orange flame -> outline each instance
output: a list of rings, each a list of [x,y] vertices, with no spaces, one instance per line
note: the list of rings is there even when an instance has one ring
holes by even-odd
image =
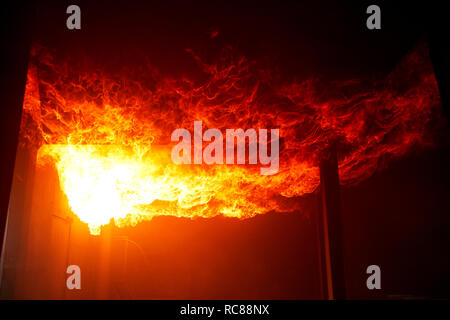
[[[293,211],[297,206],[284,200],[313,192],[319,184],[318,158],[329,143],[338,142],[340,146],[340,177],[343,184],[354,184],[368,178],[391,158],[402,156],[414,146],[432,144],[432,133],[437,124],[431,120],[439,117],[439,94],[425,46],[421,46],[407,56],[384,81],[355,80],[325,85],[317,80],[279,84],[267,70],[258,69],[257,64],[243,59],[223,59],[217,64],[205,64],[193,53],[208,79],[200,84],[190,79],[172,79],[162,76],[155,68],[147,67],[143,76],[133,76],[130,70],[124,71],[119,78],[101,72],[77,72],[67,64],[56,64],[44,49],[35,46],[28,74],[21,131],[26,140],[38,148],[37,164],[54,163],[58,172],[60,185],[68,200],[71,210],[88,225],[92,234],[99,234],[102,226],[113,220],[117,226],[132,225],[159,215],[172,215],[182,217],[210,217],[220,214],[232,217],[246,218],[270,211]],[[249,165],[175,165],[170,158],[170,133],[177,128],[191,128],[194,120],[201,120],[206,128],[280,128],[280,168],[277,175],[261,176],[259,169]]]

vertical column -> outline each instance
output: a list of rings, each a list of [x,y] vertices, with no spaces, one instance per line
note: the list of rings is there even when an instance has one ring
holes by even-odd
[[[0,39],[2,46],[0,61],[0,98],[2,105],[0,109],[0,148],[1,152],[0,169],[0,253],[2,253],[7,217],[12,179],[19,131],[22,107],[26,78],[30,41],[30,26],[32,22],[32,7],[27,1],[15,1],[2,4],[2,8],[0,16]]]
[[[346,298],[346,293],[343,252],[342,231],[342,218],[338,166],[336,150],[334,147],[329,149],[328,154],[324,157],[320,163],[320,176],[321,182],[320,186],[321,206],[321,215],[319,223],[319,232],[322,242],[320,248],[322,253],[321,258],[323,272],[323,276],[326,280],[326,290],[327,298],[331,300],[335,299],[338,300]]]

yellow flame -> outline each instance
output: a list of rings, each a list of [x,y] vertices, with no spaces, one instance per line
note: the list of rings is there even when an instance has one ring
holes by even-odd
[[[230,217],[246,218],[275,209],[274,204],[265,197],[263,192],[252,194],[256,190],[248,185],[255,186],[255,180],[261,180],[261,188],[269,187],[268,178],[260,175],[256,167],[253,173],[244,167],[228,166],[180,166],[172,163],[167,148],[155,148],[141,155],[133,149],[120,146],[100,145],[70,145],[55,144],[43,145],[38,151],[38,163],[43,164],[50,160],[55,163],[61,188],[66,195],[71,209],[83,222],[87,223],[92,234],[99,234],[102,226],[109,224],[112,218],[117,226],[134,225],[143,220],[148,220],[157,215],[169,215],[181,217],[210,217],[220,214]],[[259,194],[259,203],[256,199]]]

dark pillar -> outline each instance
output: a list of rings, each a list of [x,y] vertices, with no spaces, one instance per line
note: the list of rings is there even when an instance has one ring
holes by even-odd
[[[430,55],[439,89],[443,108],[448,120],[450,120],[450,42],[448,39],[449,30],[448,23],[448,14],[446,9],[445,11],[444,3],[432,3],[427,9],[427,20],[426,29]]]
[[[10,1],[1,3],[0,24],[1,41],[0,76],[0,99],[1,103],[0,112],[0,148],[1,152],[0,171],[0,255],[3,248],[3,243],[5,232],[11,185],[17,146],[24,92],[25,87],[30,44],[31,38],[30,33],[33,14],[32,6],[29,1]]]
[[[346,298],[346,293],[343,252],[342,231],[342,219],[340,191],[337,156],[335,148],[330,148],[330,150],[320,163],[320,176],[321,182],[320,186],[321,206],[321,216],[319,219],[319,235],[321,239],[321,244],[320,246],[322,267],[324,282],[324,292],[329,300],[340,300]]]

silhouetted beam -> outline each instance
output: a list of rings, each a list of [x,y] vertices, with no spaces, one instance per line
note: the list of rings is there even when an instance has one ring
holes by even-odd
[[[327,154],[320,163],[320,177],[321,215],[319,223],[320,235],[322,241],[321,248],[322,254],[321,258],[326,286],[326,290],[327,298],[331,300],[334,299],[338,300],[346,298],[346,292],[343,255],[342,228],[342,221],[340,191],[337,156],[335,148],[331,148]]]
[[[9,1],[1,4],[2,8],[0,18],[1,49],[0,68],[0,99],[1,103],[0,112],[0,151],[1,149],[0,165],[0,255],[3,248],[3,244],[6,225],[12,179],[18,139],[24,92],[26,81],[27,67],[29,55],[29,49],[31,37],[30,34],[33,15],[33,7],[30,2],[24,1]]]
[[[426,24],[427,38],[429,47],[430,55],[439,89],[443,108],[446,116],[450,124],[450,42],[448,38],[447,26],[448,14],[442,4],[434,3],[429,6],[428,11]]]

